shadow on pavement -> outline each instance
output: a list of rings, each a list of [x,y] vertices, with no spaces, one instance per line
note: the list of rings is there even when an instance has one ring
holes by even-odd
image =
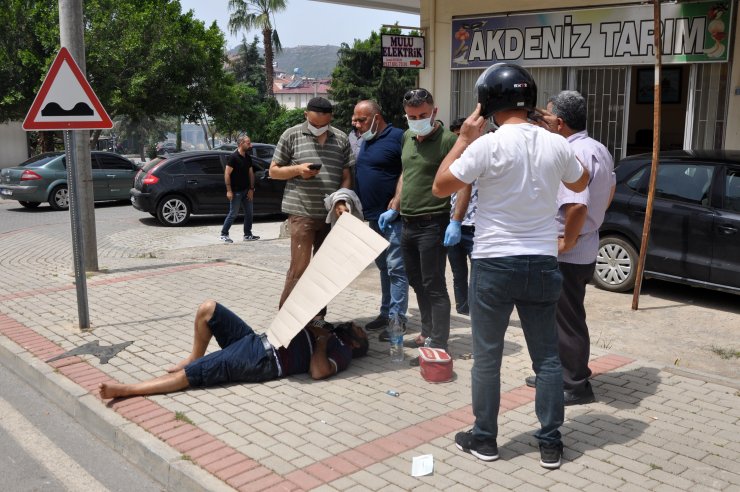
[[[740,314],[740,296],[736,294],[701,288],[655,279],[645,279],[641,289],[641,297],[648,297],[668,301],[677,305],[672,304],[664,306],[646,307],[639,307],[639,311],[647,311],[665,309],[674,309],[683,305],[697,306],[709,309],[731,313]],[[624,298],[628,298],[630,304],[633,295],[632,291],[623,293],[609,293]],[[640,306],[644,306],[644,302],[640,301]]]
[[[600,450],[609,445],[625,445],[638,439],[650,425],[637,419],[621,419],[612,415],[594,412],[590,412],[568,418],[561,428],[563,436],[564,449],[563,458],[564,462],[575,462],[585,453],[592,450]],[[539,424],[533,427],[531,432],[523,432],[510,437],[499,448],[500,459],[508,460],[527,453],[538,451],[538,444],[533,435]],[[499,433],[506,432],[506,422],[499,424]]]
[[[635,409],[642,400],[655,394],[660,383],[659,369],[651,367],[640,367],[621,372],[609,372],[600,374],[591,379],[597,402],[605,403],[617,409]]]

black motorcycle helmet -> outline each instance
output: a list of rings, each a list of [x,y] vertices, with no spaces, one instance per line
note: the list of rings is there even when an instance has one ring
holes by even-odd
[[[481,108],[481,116],[488,119],[496,112],[507,109],[518,109],[535,110],[537,98],[537,89],[534,80],[528,71],[517,65],[506,63],[498,63],[491,66],[483,72],[477,80],[475,88]]]

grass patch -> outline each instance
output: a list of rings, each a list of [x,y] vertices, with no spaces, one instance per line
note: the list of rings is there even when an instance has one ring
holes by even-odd
[[[733,348],[724,348],[712,345],[710,350],[721,358],[725,360],[734,359],[740,358],[740,351]]]
[[[177,411],[175,414],[175,419],[189,424],[194,425],[194,422],[186,416],[184,412]]]
[[[190,456],[186,454],[182,454],[180,457],[181,460],[185,461],[194,462],[194,460]]]
[[[141,259],[145,258],[156,259],[157,257],[153,252],[149,252],[147,253],[141,253],[135,256],[135,258]]]
[[[649,466],[650,466],[652,470],[662,470],[662,467],[656,464],[652,463],[651,462]]]
[[[602,333],[600,333],[595,343],[597,346],[607,350],[611,348],[613,344],[613,340],[609,339],[602,338]]]

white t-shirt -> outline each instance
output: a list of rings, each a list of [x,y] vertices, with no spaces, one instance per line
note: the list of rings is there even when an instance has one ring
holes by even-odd
[[[472,143],[450,167],[450,171],[455,177],[468,184],[478,179],[478,203],[473,258],[487,258],[524,255],[544,255],[557,256],[557,228],[555,217],[557,210],[556,198],[561,181],[572,183],[579,179],[583,171],[566,139],[537,126],[524,124],[505,124],[494,133],[485,134]]]

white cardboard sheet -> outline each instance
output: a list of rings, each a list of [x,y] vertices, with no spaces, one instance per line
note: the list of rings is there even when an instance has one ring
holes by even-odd
[[[266,332],[270,343],[275,347],[287,346],[294,336],[326,305],[340,292],[350,284],[389,244],[383,237],[376,233],[360,220],[348,213],[344,213],[340,217],[279,311]]]

